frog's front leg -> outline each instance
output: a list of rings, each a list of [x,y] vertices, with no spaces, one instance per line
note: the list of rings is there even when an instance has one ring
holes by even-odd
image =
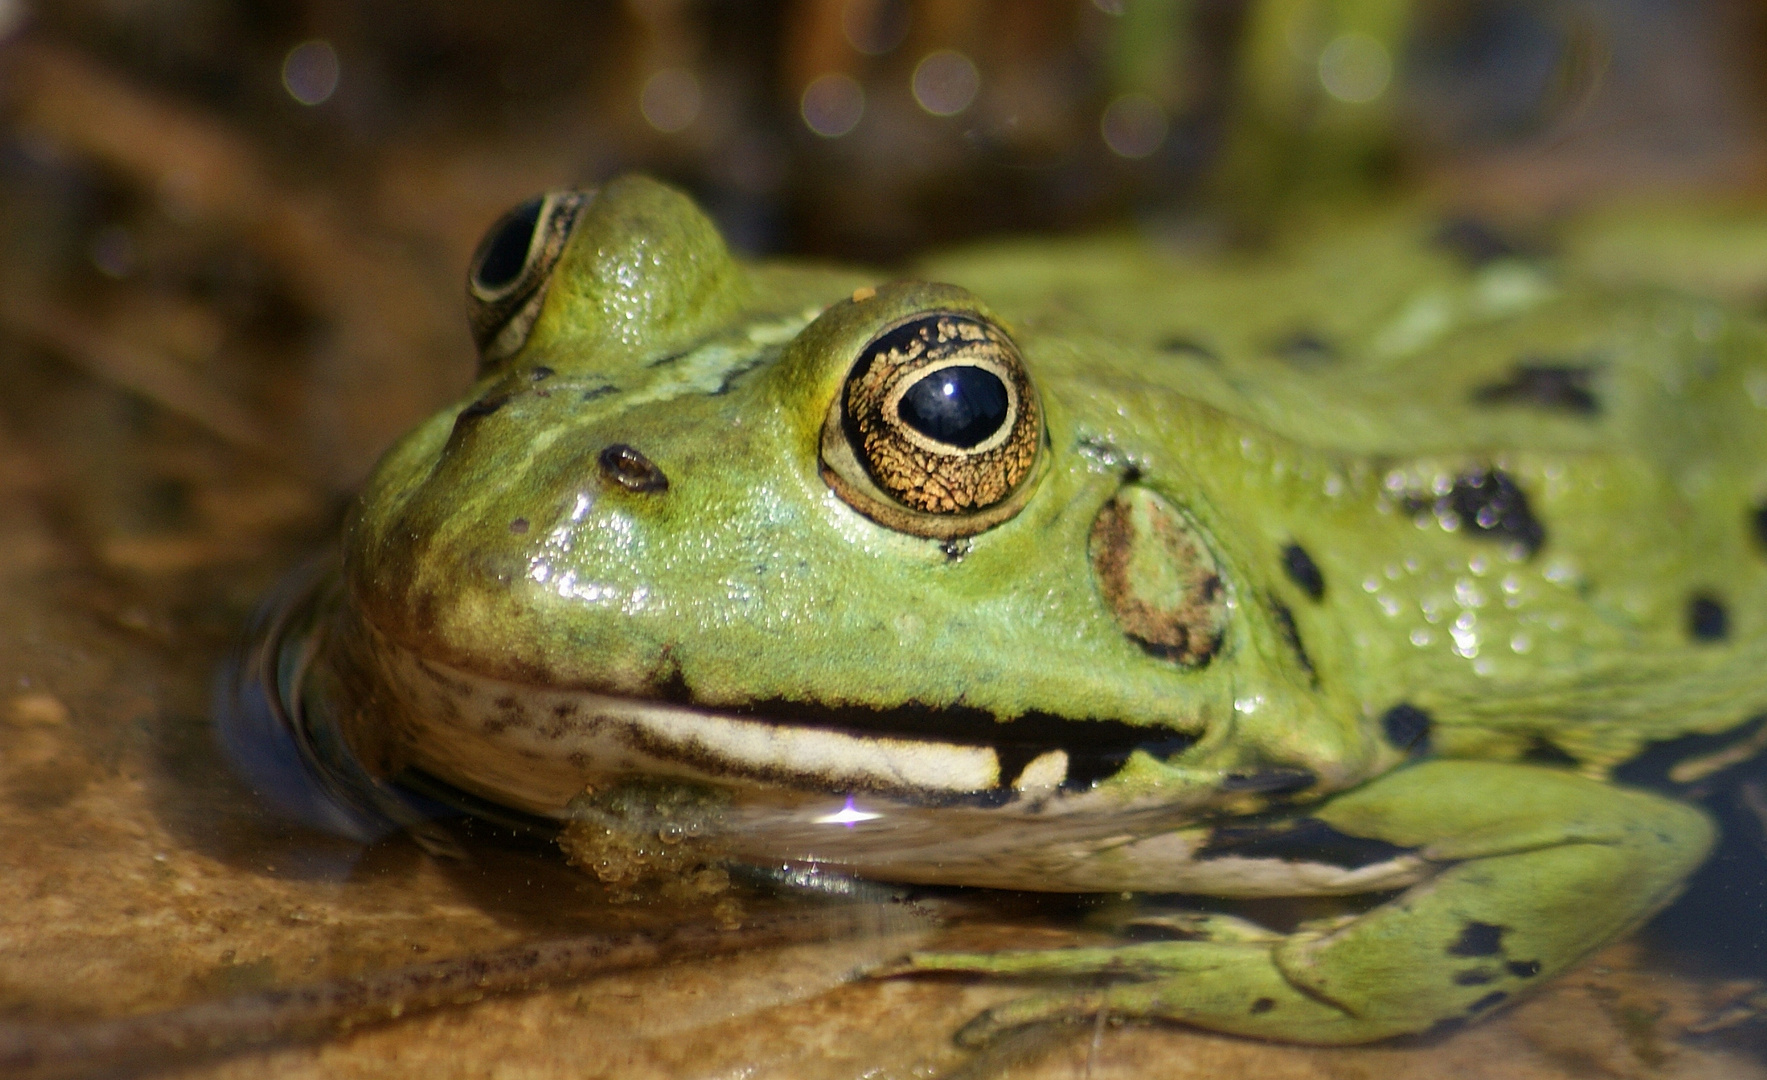
[[[1347,1044],[1424,1031],[1441,1022],[1478,1016],[1547,980],[1648,917],[1672,899],[1711,846],[1714,830],[1704,814],[1684,804],[1547,768],[1500,763],[1435,761],[1394,772],[1322,804],[1313,815],[1340,832],[1413,848],[1439,870],[1401,895],[1345,923],[1268,940],[1173,941],[1122,947],[983,954],[917,954],[901,970],[974,972],[1029,977],[1108,976],[1106,988],[1029,997],[989,1011],[963,1029],[963,1042],[982,1042],[1002,1029],[1038,1020],[1077,1019],[1103,1009],[1116,1016],[1172,1019],[1230,1033],[1320,1044]]]

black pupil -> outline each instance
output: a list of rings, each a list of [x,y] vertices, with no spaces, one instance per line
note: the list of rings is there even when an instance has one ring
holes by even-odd
[[[962,448],[977,446],[997,432],[1006,418],[1008,410],[1008,393],[1002,381],[991,372],[975,366],[953,366],[940,369],[923,377],[905,392],[899,401],[898,413],[902,421],[933,440]]]
[[[531,240],[540,215],[542,200],[535,197],[507,213],[493,228],[486,242],[474,277],[480,288],[495,289],[508,285],[519,276],[526,263]]]

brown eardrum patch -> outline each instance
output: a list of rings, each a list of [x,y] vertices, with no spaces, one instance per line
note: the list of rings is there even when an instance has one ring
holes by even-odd
[[[1220,648],[1228,625],[1227,590],[1216,562],[1193,522],[1180,510],[1146,487],[1128,484],[1100,509],[1090,533],[1089,553],[1097,587],[1123,632],[1152,654],[1186,666],[1205,665]]]

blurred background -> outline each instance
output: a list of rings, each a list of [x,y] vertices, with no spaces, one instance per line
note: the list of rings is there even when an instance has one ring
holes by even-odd
[[[739,250],[898,265],[918,251],[984,236],[1139,224],[1233,243],[1256,237],[1298,200],[1391,198],[1411,189],[1499,216],[1548,216],[1621,191],[1752,188],[1767,172],[1762,140],[1767,9],[1749,0],[810,0],[770,4],[704,0],[248,3],[243,0],[0,0],[0,292],[0,366],[70,365],[195,424],[234,448],[301,470],[324,491],[346,491],[394,434],[464,388],[472,368],[459,285],[472,245],[501,211],[538,190],[642,169],[681,185],[703,203]]]
[[[398,837],[363,855],[266,824],[216,755],[209,731],[209,679],[267,588],[334,535],[350,493],[391,438],[468,388],[476,364],[464,314],[464,267],[482,231],[534,192],[644,169],[691,192],[743,253],[908,267],[920,252],[991,237],[1129,228],[1184,249],[1254,250],[1288,221],[1375,202],[1431,201],[1468,243],[1516,242],[1550,252],[1559,224],[1596,205],[1757,207],[1767,185],[1767,7],[1756,0],[690,0],[287,0],[0,0],[0,1019],[126,1014],[570,933],[598,919],[580,876],[481,853],[473,864],[437,860]],[[1698,937],[1731,981],[1625,980],[1630,952],[1457,1043],[1471,1075],[1542,1076],[1758,1075],[1737,1063],[1676,1073],[1677,1033],[1745,998],[1738,1025],[1767,1009],[1767,887],[1759,848],[1767,782],[1755,782],[1733,840],[1663,927],[1668,948]],[[509,1061],[568,1075],[616,1029],[641,1042],[648,1029],[618,1017],[584,1034],[581,1015],[627,999],[565,990],[352,1044],[372,1076],[430,1045],[455,1056],[439,1075],[482,1075]],[[954,983],[848,985],[856,958],[839,956],[817,977],[860,1018],[832,1039],[869,1067],[917,1039],[947,1054]],[[1767,312],[1767,227],[1738,238],[1754,265],[1725,299]],[[1252,1046],[1144,1028],[1161,1064]],[[1370,1075],[1448,1075],[1429,1049],[1370,1051]],[[875,997],[899,1011],[917,993],[931,1018],[865,1041]],[[761,1053],[709,1019],[699,1045],[744,1071]],[[1341,1055],[1307,1073],[1293,1048],[1263,1048],[1284,1075],[1336,1075]],[[709,997],[719,1020],[740,1015],[723,981]],[[789,980],[761,964],[753,1000]],[[666,1034],[645,1045],[660,1061],[679,1051]],[[765,1032],[817,1031],[791,1015]]]

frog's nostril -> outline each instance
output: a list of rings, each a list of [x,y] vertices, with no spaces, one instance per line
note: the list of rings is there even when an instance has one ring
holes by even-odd
[[[614,443],[602,450],[598,457],[599,468],[607,478],[629,491],[645,493],[659,493],[667,491],[670,483],[663,471],[638,450],[626,444]]]

